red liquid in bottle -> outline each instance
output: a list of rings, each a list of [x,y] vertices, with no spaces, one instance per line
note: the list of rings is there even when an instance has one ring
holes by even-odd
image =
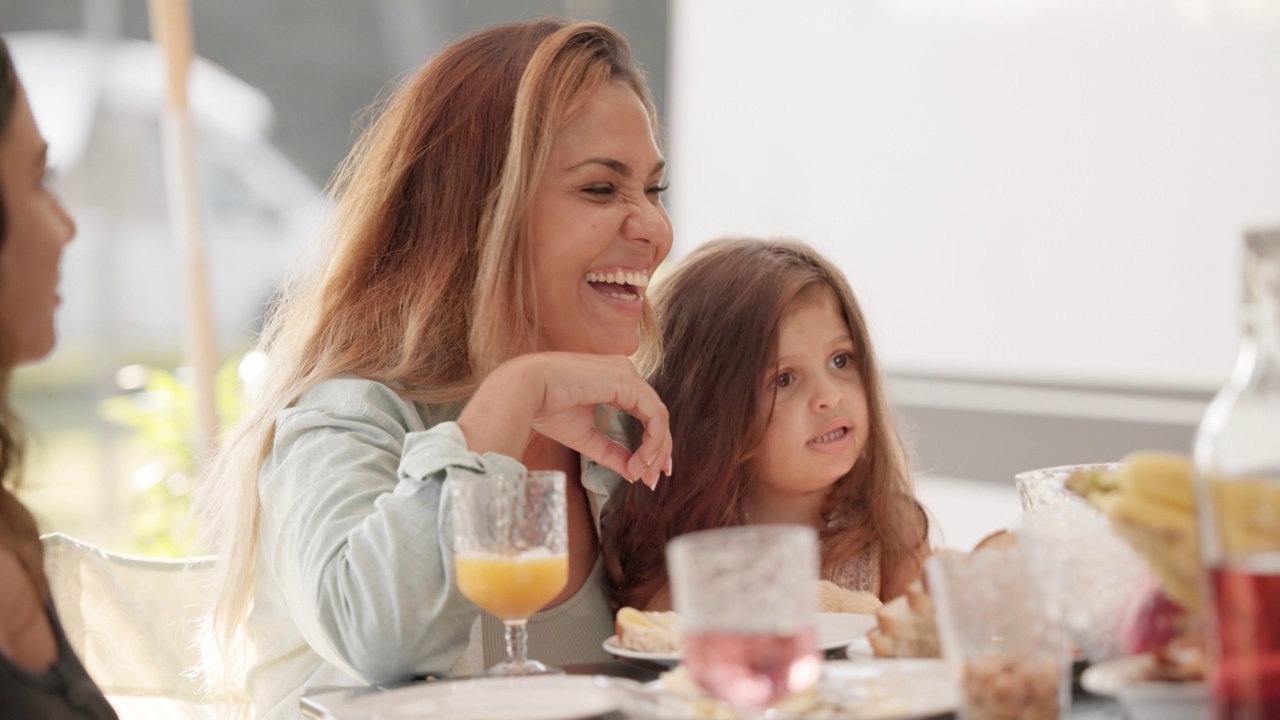
[[[1210,571],[1215,601],[1215,615],[1213,622],[1218,648],[1210,668],[1210,683],[1217,720],[1280,720],[1280,555],[1251,556],[1243,563],[1229,563]]]

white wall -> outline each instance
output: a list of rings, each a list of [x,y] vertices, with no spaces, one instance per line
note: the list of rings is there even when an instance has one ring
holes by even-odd
[[[1225,379],[1235,351],[1240,237],[1243,228],[1280,223],[1280,2],[1265,0],[674,0],[669,133],[678,257],[705,240],[725,234],[784,235],[807,239],[832,256],[848,274],[872,321],[879,352],[891,371],[1209,388]]]

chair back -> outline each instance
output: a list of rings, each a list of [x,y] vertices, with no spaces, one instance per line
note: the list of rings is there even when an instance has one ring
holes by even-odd
[[[214,696],[207,692],[194,672],[201,660],[198,639],[213,606],[212,580],[215,562],[212,556],[175,560],[136,557],[110,552],[59,533],[42,536],[46,568],[54,603],[69,641],[90,674],[123,718],[170,718],[198,720],[241,716],[247,706],[243,694],[228,690]]]

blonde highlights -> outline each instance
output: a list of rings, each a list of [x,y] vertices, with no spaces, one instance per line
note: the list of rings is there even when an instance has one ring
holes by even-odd
[[[197,505],[209,547],[219,555],[220,594],[213,623],[221,662],[234,677],[243,665],[241,632],[251,606],[258,549],[258,478],[279,414],[320,381],[348,373],[387,384],[416,402],[443,403],[464,400],[493,368],[514,356],[540,349],[525,224],[530,202],[559,128],[600,87],[611,80],[626,83],[654,116],[652,98],[622,36],[604,25],[545,19],[491,28],[453,42],[413,75],[390,98],[337,173],[329,191],[338,199],[331,229],[313,242],[308,256],[316,265],[287,285],[269,317],[258,347],[268,355],[267,369],[252,394],[250,408],[206,474]]]

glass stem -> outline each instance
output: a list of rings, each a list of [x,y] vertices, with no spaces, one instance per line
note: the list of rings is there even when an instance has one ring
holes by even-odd
[[[504,620],[504,632],[508,661],[513,665],[523,665],[527,663],[527,619]]]

